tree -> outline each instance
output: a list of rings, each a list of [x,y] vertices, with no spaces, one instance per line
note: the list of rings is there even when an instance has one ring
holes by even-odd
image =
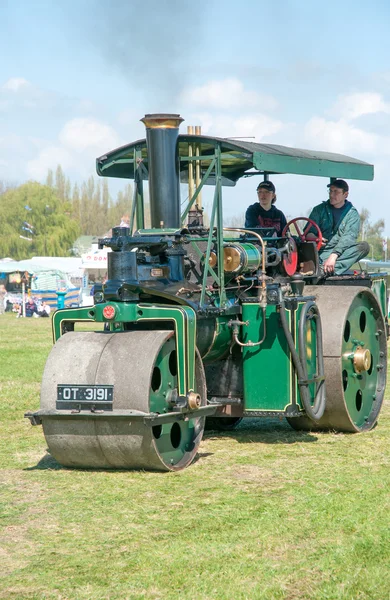
[[[65,201],[66,191],[66,179],[63,171],[61,165],[58,165],[56,170],[55,181],[55,187],[57,194],[58,198],[62,201]]]
[[[370,219],[370,213],[366,208],[362,208],[360,212],[361,223],[360,230],[360,239],[367,242],[370,246],[370,258],[376,260],[381,260],[384,258],[383,253],[383,243],[384,237],[385,219],[380,219],[371,225]]]
[[[54,178],[52,169],[49,169],[48,172],[46,179],[46,185],[49,187],[53,187],[54,182]]]
[[[0,196],[0,220],[2,224],[2,236],[0,236],[0,256],[9,256],[18,260],[36,255],[59,256],[69,256],[74,242],[80,234],[79,223],[70,217],[70,205],[62,203],[58,198],[54,189],[36,182],[29,182],[6,192]],[[27,231],[21,227],[26,227]]]
[[[81,221],[81,205],[79,189],[77,182],[74,186],[73,190],[72,199],[72,216],[77,220],[80,225]]]
[[[118,192],[116,201],[112,200],[109,193],[108,180],[104,178],[97,179],[92,176],[86,181],[74,185],[72,193],[70,180],[65,175],[61,165],[58,165],[55,174],[55,185],[53,182],[54,178],[53,171],[49,169],[46,180],[47,185],[52,188],[61,202],[69,203],[71,216],[79,225],[80,233],[84,235],[102,235],[113,227],[119,225],[123,215],[131,215],[133,194],[133,186],[127,182],[122,192]],[[146,194],[145,199],[145,213],[146,227],[150,223],[150,219]]]

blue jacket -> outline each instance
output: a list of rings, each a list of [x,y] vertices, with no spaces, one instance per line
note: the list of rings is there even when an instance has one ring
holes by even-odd
[[[322,251],[331,251],[339,256],[352,245],[357,243],[360,227],[360,217],[358,212],[348,200],[345,204],[345,211],[336,228],[334,227],[333,216],[329,199],[314,207],[309,216],[309,218],[316,222],[321,230],[323,237],[328,240]],[[312,232],[316,231],[312,228]]]
[[[272,204],[271,209],[267,211],[257,202],[248,207],[245,217],[245,228],[271,227],[275,228],[277,235],[281,236],[283,230],[286,224],[286,219],[284,214]]]

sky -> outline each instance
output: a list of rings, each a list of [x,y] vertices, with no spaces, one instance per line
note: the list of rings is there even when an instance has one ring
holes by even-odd
[[[202,125],[202,134],[226,137],[241,137],[247,140],[345,154],[375,165],[375,182],[350,181],[350,199],[358,209],[368,208],[372,222],[385,218],[385,235],[390,236],[390,73],[390,3],[386,0],[372,0],[369,4],[353,0],[327,0],[326,4],[313,0],[246,0],[238,1],[137,0],[0,0],[0,180],[18,184],[30,180],[45,181],[48,169],[61,165],[74,184],[95,174],[95,158],[119,146],[144,137],[143,115],[155,112],[180,113],[185,120],[180,129],[185,134],[187,125]],[[272,177],[277,189],[277,206],[289,216],[307,215],[311,207],[327,198],[326,178],[279,175]],[[243,214],[248,205],[256,201],[256,179],[241,180],[234,188],[224,188],[224,216]],[[110,181],[110,190],[115,197],[119,183]],[[211,192],[204,194],[205,208],[209,207]]]

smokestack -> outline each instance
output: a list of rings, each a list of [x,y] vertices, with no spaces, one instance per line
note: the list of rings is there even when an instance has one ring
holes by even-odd
[[[145,124],[148,153],[149,183],[151,218],[151,228],[180,228],[181,224],[179,165],[179,158],[177,146],[177,141],[180,123],[184,120],[177,114],[147,114],[141,121]]]

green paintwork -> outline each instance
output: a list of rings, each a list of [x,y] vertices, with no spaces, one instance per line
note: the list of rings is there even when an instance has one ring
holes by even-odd
[[[249,243],[236,243],[230,245],[239,249],[243,253],[244,257],[242,268],[236,270],[240,272],[252,272],[260,268],[261,264],[261,250],[253,244]]]
[[[326,177],[330,177],[361,180],[373,180],[373,167],[368,164],[364,165],[355,163],[340,163],[327,160],[317,160],[313,158],[303,158],[288,156],[281,156],[256,152],[253,157],[254,167],[261,171],[273,173],[284,173]]]
[[[232,317],[228,316],[229,317],[217,317],[215,320],[213,341],[206,353],[201,357],[205,364],[207,364],[219,360],[226,355],[230,348],[232,339],[232,331],[228,324]],[[198,321],[198,327],[200,330],[200,336],[202,332],[201,329],[201,322]]]
[[[91,307],[79,307],[77,308],[69,308],[58,310],[54,313],[52,321],[53,343],[57,341],[61,335],[61,325],[64,321],[77,322],[94,321],[95,319],[90,315]]]
[[[350,418],[357,427],[362,427],[372,412],[376,397],[378,381],[378,365],[387,361],[380,354],[380,345],[378,341],[376,310],[367,294],[357,295],[352,303],[346,316],[341,353],[341,374],[343,382],[345,400]],[[354,353],[358,346],[371,351],[372,360],[370,369],[359,374],[355,372],[353,361]]]
[[[178,391],[180,396],[186,396],[188,392],[194,390],[195,372],[196,321],[196,313],[190,306],[160,306],[152,305],[112,302],[109,304],[115,308],[115,322],[126,323],[152,321],[158,325],[158,321],[170,321],[174,323],[177,346],[177,353]],[[91,321],[112,323],[103,316],[103,310],[107,303],[103,303],[90,307],[59,310],[53,315],[53,336],[55,342],[61,335],[61,323],[66,322]]]
[[[386,317],[388,313],[387,290],[387,285],[386,281],[384,277],[373,278],[373,282],[371,290],[376,297],[381,307],[382,313]]]
[[[243,347],[243,354],[244,407],[246,411],[284,411],[291,401],[292,377],[292,370],[290,358],[290,354],[279,318],[277,309],[275,305],[268,305],[266,309],[266,321],[267,331],[266,338],[262,345],[255,347]],[[242,321],[249,321],[249,326],[242,326],[242,339],[244,343],[249,341],[256,342],[262,338],[263,332],[263,318],[262,311],[258,304],[243,303]],[[290,311],[286,311],[287,320],[291,324],[291,316]]]
[[[273,305],[269,305],[266,310],[267,328],[266,340],[258,347],[243,347],[244,398],[246,411],[277,411],[284,412],[296,397],[297,408],[303,410],[295,372],[288,347],[278,315],[278,309]],[[243,322],[249,321],[249,327],[242,326],[242,341],[259,341],[263,335],[262,312],[258,304],[243,304]],[[306,349],[306,361],[309,380],[313,378],[317,372],[316,329],[316,323],[314,319],[310,319],[307,324]],[[298,324],[305,302],[298,302],[296,310],[286,309],[286,317],[298,352]],[[314,402],[315,383],[308,385]]]
[[[149,409],[151,413],[157,413],[161,415],[171,411],[171,406],[167,401],[167,392],[178,387],[179,384],[177,374],[174,367],[175,363],[174,359],[176,347],[175,340],[171,337],[162,347],[156,360],[154,372],[152,377],[149,400]],[[177,465],[190,448],[196,435],[196,419],[191,418],[177,423],[169,422],[153,427],[156,448],[163,461],[167,464]]]

